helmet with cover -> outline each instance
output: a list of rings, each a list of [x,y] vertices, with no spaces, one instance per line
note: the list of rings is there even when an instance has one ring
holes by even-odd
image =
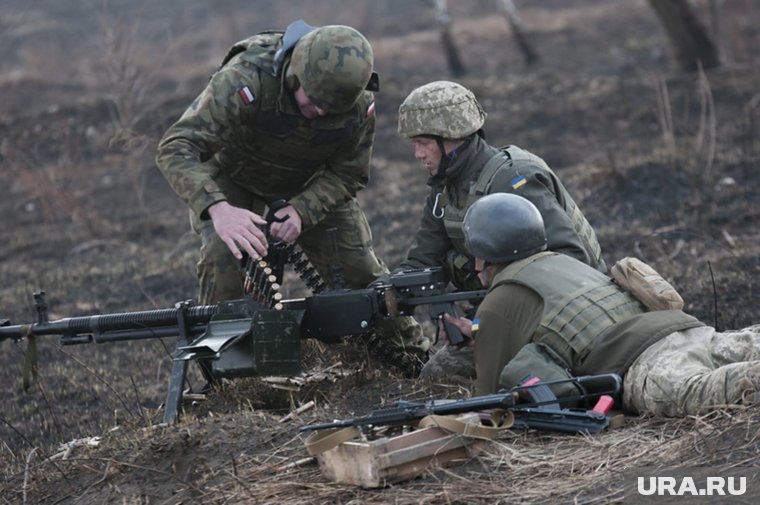
[[[548,248],[543,219],[537,208],[528,200],[518,195],[507,193],[494,193],[479,199],[468,209],[463,222],[463,229],[466,248],[474,257],[482,259],[489,263],[509,263],[532,255]]]
[[[297,79],[307,96],[313,104],[329,113],[338,113],[347,111],[354,105],[370,80],[373,64],[373,51],[367,39],[359,32],[351,27],[339,25],[328,25],[316,29],[303,36],[294,47],[291,58],[289,70]]]
[[[481,129],[485,121],[487,115],[472,92],[460,84],[449,81],[435,81],[414,89],[402,103],[399,109],[398,122],[398,130],[399,134],[408,138],[419,136],[432,136],[447,139],[462,139],[467,137]]]

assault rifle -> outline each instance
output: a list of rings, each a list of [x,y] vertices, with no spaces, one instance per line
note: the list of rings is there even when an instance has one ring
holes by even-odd
[[[391,275],[389,281],[367,289],[325,291],[306,298],[282,300],[271,306],[252,296],[211,305],[192,305],[190,301],[179,302],[173,308],[66,318],[50,322],[45,292],[34,293],[34,304],[37,315],[36,322],[12,326],[8,319],[0,319],[0,339],[28,340],[25,379],[36,370],[36,336],[61,335],[61,345],[100,343],[169,337],[179,337],[173,356],[173,364],[163,422],[171,423],[178,420],[188,362],[192,360],[207,360],[211,375],[216,379],[268,375],[297,375],[300,371],[300,340],[306,338],[313,338],[329,343],[338,342],[342,336],[357,336],[370,331],[379,320],[412,314],[417,306],[432,305],[440,312],[453,311],[453,304],[458,301],[483,299],[486,290],[446,293],[447,280],[440,268],[429,268]]]
[[[497,409],[509,411],[514,415],[514,427],[530,428],[571,433],[582,433],[595,434],[607,428],[610,424],[608,413],[614,403],[611,395],[618,395],[622,388],[622,379],[616,374],[610,373],[543,382],[532,376],[528,376],[516,387],[493,394],[457,400],[434,400],[422,402],[397,401],[393,407],[374,411],[361,417],[303,426],[298,430],[302,432],[349,427],[363,428],[410,424],[430,415],[448,415]],[[563,402],[600,398],[592,410],[563,408],[549,386],[572,383],[583,393],[574,396],[561,398]]]

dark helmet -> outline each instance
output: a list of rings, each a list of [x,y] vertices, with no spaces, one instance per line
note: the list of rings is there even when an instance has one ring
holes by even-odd
[[[359,32],[351,27],[339,25],[328,25],[309,32],[300,39],[293,50],[289,70],[298,80],[306,95],[314,105],[330,113],[338,113],[347,111],[354,105],[367,85],[372,74],[373,60],[373,51],[367,39]]]
[[[439,137],[446,139],[463,139],[476,132],[482,128],[487,116],[474,94],[462,85],[449,81],[434,81],[413,90],[402,103],[399,109],[398,120],[398,131],[400,135],[409,138],[423,135]]]
[[[517,195],[506,193],[493,193],[478,200],[467,210],[463,223],[463,229],[466,248],[474,257],[482,259],[489,263],[508,263],[530,256],[547,248],[547,242],[543,220],[539,211],[529,200]]]

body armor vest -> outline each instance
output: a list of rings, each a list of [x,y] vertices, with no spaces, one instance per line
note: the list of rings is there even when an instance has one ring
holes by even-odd
[[[603,336],[616,323],[646,312],[645,307],[628,292],[616,285],[609,277],[591,268],[580,267],[578,261],[559,253],[544,252],[510,264],[493,278],[492,287],[508,283],[517,283],[528,287],[538,293],[544,301],[544,312],[532,340],[547,345],[564,360],[569,368],[584,359],[595,341]]]

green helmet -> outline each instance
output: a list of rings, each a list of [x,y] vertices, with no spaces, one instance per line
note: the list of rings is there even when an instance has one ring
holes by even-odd
[[[417,88],[410,93],[399,108],[398,131],[400,135],[410,138],[423,135],[436,136],[446,139],[460,139],[465,138],[481,129],[487,116],[473,93],[461,85],[450,81],[435,81]]]
[[[328,112],[345,112],[353,106],[367,85],[372,74],[373,60],[373,51],[367,39],[359,32],[351,27],[338,25],[330,25],[315,29],[302,37],[294,47],[289,69],[298,80],[306,95],[314,105]]]
[[[463,229],[466,248],[474,256],[490,263],[507,263],[521,259],[547,249],[547,241],[542,216],[533,203],[518,195],[507,193],[493,193],[477,200],[467,211],[463,223]]]

